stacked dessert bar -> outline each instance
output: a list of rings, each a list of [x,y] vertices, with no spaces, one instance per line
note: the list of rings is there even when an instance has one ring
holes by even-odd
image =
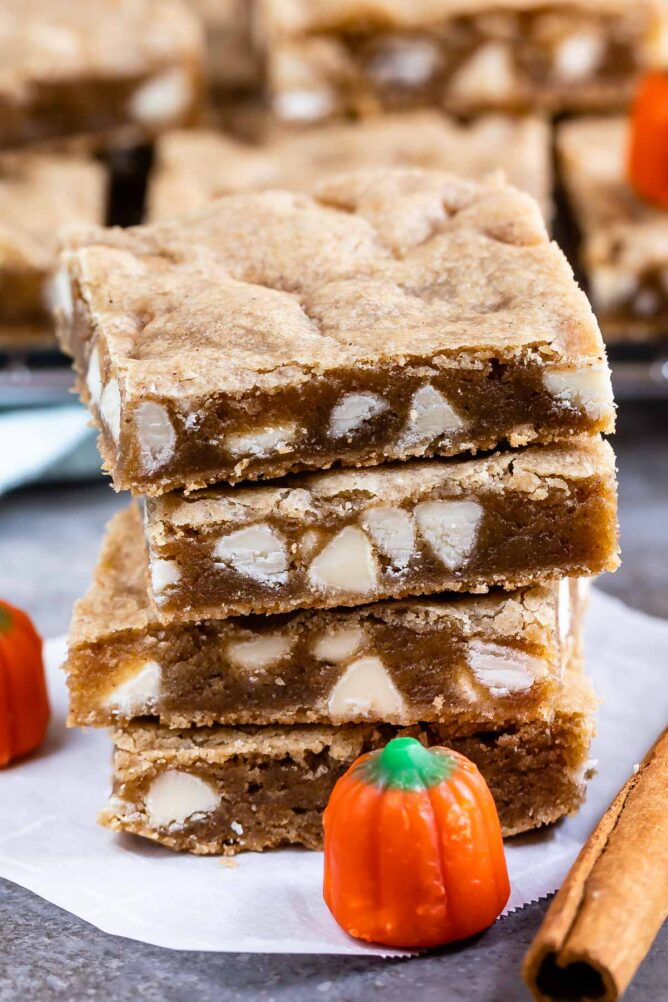
[[[403,732],[456,748],[476,761],[490,784],[506,835],[527,830],[575,810],[583,795],[595,699],[581,665],[582,579],[617,566],[615,459],[599,435],[613,429],[614,409],[604,349],[594,317],[561,252],[550,242],[536,202],[500,181],[472,182],[439,172],[402,169],[358,172],[323,181],[313,196],[276,191],[231,195],[190,216],[124,231],[85,227],[65,239],[58,311],[63,344],[74,358],[80,389],[99,429],[101,451],[115,486],[145,499],[117,516],[109,527],[92,587],[74,611],[68,661],[72,724],[114,727],[114,791],[100,819],[108,826],[201,854],[321,842],[320,817],[334,783],[356,756]]]

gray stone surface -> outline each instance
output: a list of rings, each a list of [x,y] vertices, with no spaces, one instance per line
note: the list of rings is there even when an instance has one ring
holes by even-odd
[[[411,960],[385,961],[369,958],[349,958],[183,953],[156,948],[107,935],[8,881],[0,881],[0,1002],[95,999],[182,1002],[218,1000],[309,1002],[382,998],[386,1002],[403,1002],[412,994],[423,1002],[459,1002],[463,999],[487,1002],[512,1002],[528,998],[519,976],[520,961],[542,918],[547,903],[541,901],[508,917],[471,943]],[[43,632],[49,636],[66,630],[72,602],[87,586],[105,521],[126,501],[102,484],[22,491],[0,501],[0,594],[28,609]],[[620,464],[620,502],[624,563],[618,574],[601,581],[601,586],[634,606],[668,618],[668,410],[658,405],[624,405],[615,444]],[[664,928],[624,999],[630,1002],[653,1002],[668,999],[668,932]]]

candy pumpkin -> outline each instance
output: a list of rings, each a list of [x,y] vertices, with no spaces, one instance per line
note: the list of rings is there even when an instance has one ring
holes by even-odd
[[[33,750],[40,745],[45,735],[49,717],[49,710],[42,657],[42,642],[29,617],[22,611],[0,600],[0,766]]]
[[[470,759],[445,748],[426,748],[412,737],[392,739],[383,749],[359,757],[335,785],[324,815],[324,899],[337,922],[353,937],[394,947],[431,947],[470,936],[489,926],[499,915],[508,900],[510,890],[498,814],[486,782]]]
[[[668,209],[668,74],[660,71],[647,73],[639,85],[631,110],[630,133],[627,172],[629,183],[640,197],[664,209]]]

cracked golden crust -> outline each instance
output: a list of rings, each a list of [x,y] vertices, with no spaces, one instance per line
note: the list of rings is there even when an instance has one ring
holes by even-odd
[[[489,12],[495,5],[488,0],[366,0],[273,0],[258,0],[261,23],[266,34],[277,32],[289,35],[305,34],[311,32],[344,29],[356,24],[387,29],[415,28],[426,27],[453,17],[468,16]],[[601,16],[628,13],[628,0],[504,0],[503,11],[569,10]],[[653,13],[657,20],[660,15],[660,0],[639,0],[638,7]]]
[[[109,80],[140,76],[154,72],[181,60],[199,60],[202,34],[197,19],[177,0],[96,0],[92,3],[63,0],[3,0],[0,8],[0,94],[20,103],[32,86],[49,82],[60,84],[81,79],[102,78]]]
[[[68,234],[63,257],[127,401],[151,394],[180,401],[220,393],[236,396],[252,390],[301,385],[310,378],[343,367],[434,358],[456,362],[494,357],[586,365],[604,357],[603,345],[590,307],[562,253],[549,239],[535,202],[497,180],[477,184],[437,172],[379,170],[342,176],[321,184],[315,198],[275,191],[231,196],[190,218],[126,230],[86,230]]]
[[[613,484],[615,479],[615,459],[610,445],[598,437],[590,438],[584,436],[558,445],[529,447],[520,451],[495,453],[471,459],[416,461],[367,469],[336,470],[302,476],[276,486],[268,484],[252,488],[207,488],[186,496],[178,491],[147,500],[147,533],[150,539],[162,540],[165,534],[191,528],[204,531],[222,522],[228,526],[274,515],[277,519],[301,520],[306,512],[316,521],[353,510],[363,497],[363,508],[379,502],[386,506],[413,500],[417,502],[440,486],[446,488],[448,497],[469,496],[478,492],[493,493],[518,492],[526,495],[527,499],[543,497],[553,484],[567,490],[568,483],[584,481],[594,476]]]
[[[156,162],[150,181],[148,218],[152,221],[168,218],[174,215],[198,210],[213,198],[244,191],[280,188],[309,193],[327,176],[336,172],[373,167],[414,167],[452,171],[472,179],[480,179],[496,170],[502,170],[510,183],[534,196],[547,219],[551,211],[550,189],[549,134],[546,121],[532,116],[518,119],[490,115],[463,125],[436,112],[428,111],[390,114],[356,123],[333,124],[299,133],[276,134],[260,146],[248,144],[214,131],[180,130],[162,135],[156,146]]]
[[[165,620],[156,616],[147,592],[147,558],[143,538],[142,520],[137,504],[133,505],[110,520],[91,586],[85,596],[76,603],[70,628],[69,649],[71,655],[119,636],[141,636],[153,628],[166,626]],[[472,619],[483,625],[492,639],[524,638],[536,644],[545,630],[553,630],[557,584],[552,582],[504,594],[497,593],[475,596],[448,596],[423,600],[411,599],[384,602],[346,610],[346,621],[352,626],[369,616],[382,618],[389,623],[396,615],[409,622],[427,621],[445,615],[459,619],[468,631]],[[324,630],[332,614],[326,611],[308,610],[290,614],[290,620],[305,619]],[[252,625],[254,617],[236,622]],[[176,624],[178,616],[170,621]]]

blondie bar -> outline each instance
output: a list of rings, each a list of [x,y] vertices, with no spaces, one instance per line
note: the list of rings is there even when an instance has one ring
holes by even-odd
[[[161,129],[186,124],[192,119],[200,97],[203,43],[199,20],[177,0],[16,0],[4,0],[0,6],[0,147],[16,146],[54,137],[81,135],[105,136],[126,129],[128,139],[148,137]]]
[[[381,746],[399,734],[415,735],[430,745],[447,745],[471,758],[483,773],[495,798],[505,836],[548,824],[577,810],[584,793],[595,700],[588,680],[580,672],[570,672],[552,720],[538,720],[463,738],[453,737],[447,725],[423,724],[403,731],[397,727],[365,725],[240,728],[198,728],[175,732],[152,724],[136,723],[116,733],[113,794],[98,820],[109,828],[150,838],[174,849],[204,854],[260,850],[296,843],[315,849],[322,847],[321,816],[335,782],[358,755]]]
[[[116,488],[155,496],[178,486],[190,490],[218,481],[236,482],[333,465],[373,466],[386,460],[487,449],[508,440],[513,446],[611,430],[614,420],[612,389],[601,336],[590,308],[559,248],[550,242],[536,202],[498,180],[476,183],[435,171],[375,170],[338,176],[321,184],[316,197],[277,191],[227,196],[193,216],[126,230],[88,228],[68,234],[55,295],[62,345],[74,357],[81,391],[101,431],[100,448]]]
[[[76,223],[103,224],[106,210],[107,175],[103,165],[89,158],[52,153],[22,152],[0,154],[0,334],[6,334],[8,340],[32,343],[51,323],[47,300],[48,284],[57,263],[57,233],[60,226]]]
[[[611,446],[597,438],[581,438],[566,444],[497,453],[471,459],[417,461],[372,469],[334,471],[296,477],[275,484],[210,488],[185,496],[178,492],[147,501],[146,531],[150,560],[151,593],[159,615],[190,620],[253,613],[281,613],[297,608],[327,608],[448,590],[482,592],[497,584],[508,590],[550,577],[583,576],[617,568],[616,470]]]
[[[581,260],[589,285],[589,293],[607,341],[644,340],[668,333],[668,214],[637,196],[626,179],[628,124],[626,118],[586,118],[562,124],[557,132],[557,144],[562,175],[582,237]]]
[[[185,130],[166,133],[157,142],[155,164],[149,188],[149,220],[156,220],[199,209],[211,199],[238,192],[276,188],[309,192],[324,178],[338,172],[371,167],[413,167],[452,170],[465,177],[478,179],[500,169],[511,183],[535,197],[547,219],[551,213],[550,135],[546,121],[532,116],[518,119],[501,116],[487,116],[465,125],[431,110],[392,114],[360,122],[332,124],[304,132],[280,132],[261,145],[244,143],[215,131]]]
[[[439,596],[429,601],[410,600],[370,605],[350,610],[302,611],[285,616],[256,616],[184,624],[174,619],[159,623],[146,597],[146,558],[138,509],[133,506],[112,521],[90,591],[75,609],[66,664],[70,694],[70,725],[105,726],[141,716],[155,716],[168,728],[210,724],[343,723],[368,720],[410,725],[420,720],[445,722],[456,735],[550,715],[561,684],[562,670],[578,652],[584,583],[575,580],[478,597]]]
[[[663,12],[660,0],[412,0],[333,0],[317,3],[307,0],[258,0],[260,41],[266,53],[270,99],[276,114],[285,121],[309,123],[344,114],[363,115],[381,110],[431,105],[469,115],[489,110],[545,109],[551,111],[607,110],[624,106],[640,71],[660,57]]]

